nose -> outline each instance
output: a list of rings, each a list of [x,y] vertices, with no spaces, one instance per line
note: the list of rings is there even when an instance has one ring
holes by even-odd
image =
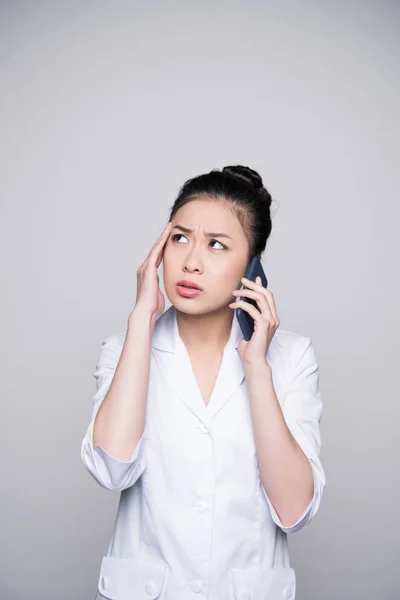
[[[195,272],[200,273],[203,271],[202,270],[199,265],[195,263],[192,261],[185,261],[183,268],[184,272],[188,272],[190,273]]]
[[[201,257],[201,253],[200,249],[193,248],[186,256],[184,260],[183,266],[183,270],[190,273],[192,272],[203,273],[203,262]]]

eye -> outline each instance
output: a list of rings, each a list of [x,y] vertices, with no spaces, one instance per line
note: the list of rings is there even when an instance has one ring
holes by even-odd
[[[176,238],[182,237],[186,237],[182,234],[178,234],[180,233],[173,235],[172,237],[173,241],[176,241]]]
[[[179,234],[173,234],[172,239],[173,241],[177,241],[177,238],[184,237],[186,237],[182,234],[177,233]],[[210,243],[216,243],[221,245],[222,249],[226,249],[226,246],[225,246],[220,242],[219,241],[214,239],[213,241],[212,239]]]
[[[217,240],[211,240],[211,243],[215,243],[214,242],[218,244],[220,244],[220,247],[221,245],[223,249],[226,249],[226,246],[225,246],[220,242]]]

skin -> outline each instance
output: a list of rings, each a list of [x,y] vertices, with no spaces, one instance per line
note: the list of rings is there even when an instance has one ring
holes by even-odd
[[[99,445],[120,461],[129,461],[144,431],[152,334],[157,317],[164,313],[165,297],[159,288],[158,268],[163,261],[165,291],[177,310],[179,332],[190,355],[208,368],[211,363],[216,364],[229,338],[234,308],[240,306],[255,318],[255,330],[249,343],[242,339],[238,348],[248,385],[250,407],[261,481],[284,526],[288,527],[295,523],[313,497],[313,476],[310,464],[287,427],[273,384],[271,368],[266,359],[268,347],[279,324],[272,292],[259,284],[242,279],[248,264],[249,247],[245,233],[228,203],[201,199],[184,205],[166,226],[137,272],[137,297],[135,306],[129,317],[126,339],[110,388],[103,401],[95,419],[93,431],[93,447]],[[183,298],[176,292],[175,285],[181,279],[193,280],[205,290],[197,298]],[[241,282],[250,290],[240,290],[240,294],[256,299],[258,308],[236,300]],[[212,230],[226,233],[230,238],[208,239],[205,234]],[[107,488],[120,491],[123,487],[116,487],[112,481],[104,481]],[[182,236],[176,225],[194,230]]]
[[[222,352],[229,338],[234,308],[241,307],[255,319],[254,332],[250,341],[242,339],[238,347],[238,352],[242,361],[250,396],[250,406],[261,481],[284,526],[289,527],[296,523],[312,499],[314,491],[313,472],[309,461],[287,427],[273,383],[271,367],[267,362],[267,352],[272,339],[280,324],[272,291],[263,287],[260,281],[253,282],[244,278],[249,260],[249,244],[241,225],[228,203],[202,198],[188,203],[180,208],[172,219],[163,250],[163,277],[166,294],[176,309],[179,333],[190,355],[201,357],[214,357]],[[195,298],[185,298],[179,295],[175,287],[177,282],[183,279],[195,281],[204,291]],[[239,300],[238,295],[256,299],[257,308]],[[206,237],[209,231],[223,233],[230,237]],[[187,228],[192,232],[183,232],[178,226]],[[239,289],[242,284],[251,289]]]
[[[241,277],[245,274],[248,264],[249,244],[240,223],[229,205],[214,200],[201,199],[190,202],[180,208],[173,218],[169,238],[164,248],[163,263],[163,276],[165,292],[177,311],[177,319],[180,335],[188,350],[203,351],[213,349],[217,352],[222,351],[229,337],[233,314],[229,304],[233,299],[233,290],[238,289],[241,283]],[[204,289],[199,296],[192,298],[182,298],[175,288],[177,281],[187,279],[193,281]],[[218,232],[226,234],[229,238],[220,237],[208,238],[206,232]],[[191,229],[192,233],[183,233],[178,226]]]

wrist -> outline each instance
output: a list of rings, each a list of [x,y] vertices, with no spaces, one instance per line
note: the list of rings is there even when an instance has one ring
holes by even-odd
[[[144,308],[135,307],[131,313],[128,318],[128,329],[131,327],[137,327],[138,325],[147,327],[147,325],[152,329],[154,326],[156,319],[152,312]]]
[[[270,366],[265,359],[257,359],[259,360],[248,362],[243,364],[245,371],[249,374],[255,374],[260,372],[264,374],[266,373],[270,376],[272,376],[272,370]]]

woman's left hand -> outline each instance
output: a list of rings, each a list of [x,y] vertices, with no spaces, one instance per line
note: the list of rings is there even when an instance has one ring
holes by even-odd
[[[254,331],[250,340],[248,342],[243,338],[240,342],[238,348],[239,355],[243,363],[254,364],[262,362],[266,363],[266,356],[271,341],[280,323],[277,313],[275,303],[272,292],[268,289],[262,286],[260,277],[257,277],[256,282],[251,281],[244,277],[241,277],[242,284],[251,289],[234,290],[232,295],[253,298],[257,303],[258,309],[251,304],[239,299],[229,305],[232,309],[241,308],[247,312],[254,320]]]

